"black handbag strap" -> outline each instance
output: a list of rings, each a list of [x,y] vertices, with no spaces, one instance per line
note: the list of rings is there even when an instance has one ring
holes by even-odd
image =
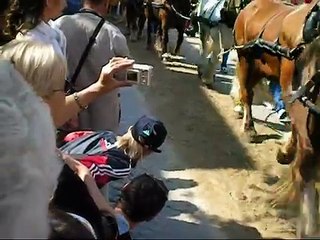
[[[105,19],[93,11],[88,9],[82,9],[78,12],[83,13],[91,13],[95,15],[100,17],[101,19],[95,29],[92,35],[89,40],[88,44],[87,44],[85,49],[83,52],[76,68],[73,75],[72,76],[70,82],[72,86],[74,86],[78,77],[82,67],[89,53],[91,48],[93,45],[100,30],[105,22]]]

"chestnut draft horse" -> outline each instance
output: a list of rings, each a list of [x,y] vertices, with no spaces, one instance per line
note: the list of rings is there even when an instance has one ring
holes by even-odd
[[[319,39],[320,10],[318,4],[319,0],[315,0],[310,3],[297,6],[288,5],[276,0],[254,0],[241,11],[236,20],[234,30],[234,36],[239,59],[237,71],[240,87],[240,97],[244,107],[243,129],[251,141],[256,134],[252,118],[251,108],[253,96],[253,88],[258,81],[264,77],[274,81],[280,81],[284,99],[287,104],[288,111],[291,118],[292,130],[291,138],[283,149],[278,152],[277,159],[279,163],[291,164],[291,180],[286,188],[285,198],[279,199],[291,201],[299,197],[302,216],[299,225],[298,236],[310,235],[315,233],[317,224],[317,193],[315,187],[317,161],[320,156],[320,120],[318,115],[314,114],[314,104],[319,92],[319,77],[320,63],[317,57],[320,48]],[[298,91],[294,93],[301,84],[305,84]]]
[[[174,52],[175,55],[178,54],[182,43],[184,39],[184,33],[187,21],[190,20],[191,6],[190,0],[146,0],[146,7],[145,12],[147,20],[147,47],[151,48],[152,41],[151,34],[157,29],[157,37],[159,37],[161,41],[161,53],[163,54],[168,52],[167,46],[169,39],[168,33],[169,29],[176,29],[178,32],[178,37],[176,46]]]

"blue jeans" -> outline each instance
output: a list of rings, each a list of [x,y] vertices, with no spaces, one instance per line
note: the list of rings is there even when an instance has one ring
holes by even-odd
[[[280,84],[278,82],[270,81],[269,88],[270,91],[273,97],[275,104],[275,108],[276,112],[280,111],[281,109],[285,109],[285,105],[283,100],[282,99],[282,92]]]
[[[227,67],[227,63],[229,55],[230,52],[227,52],[223,54],[222,59],[221,67]],[[224,51],[230,50],[228,49],[224,49]]]

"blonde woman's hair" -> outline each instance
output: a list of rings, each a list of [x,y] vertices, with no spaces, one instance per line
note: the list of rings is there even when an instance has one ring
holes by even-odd
[[[143,158],[145,154],[145,152],[144,147],[135,140],[132,135],[131,130],[132,127],[130,127],[126,133],[118,138],[117,142],[117,146],[118,148],[123,150],[131,159],[135,160],[139,160]]]
[[[22,39],[24,40],[14,40],[3,46],[0,50],[0,56],[5,59],[11,60],[17,70],[33,88],[37,95],[44,98],[48,97],[55,91],[64,89],[64,83],[67,73],[67,64],[65,58],[59,54],[56,53],[52,45],[32,40]]]

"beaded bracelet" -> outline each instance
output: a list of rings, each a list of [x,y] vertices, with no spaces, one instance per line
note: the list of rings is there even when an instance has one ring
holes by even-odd
[[[75,101],[80,109],[83,110],[84,110],[88,109],[88,105],[83,106],[80,102],[79,96],[78,96],[76,92],[72,94],[74,95],[73,96],[75,100]]]

